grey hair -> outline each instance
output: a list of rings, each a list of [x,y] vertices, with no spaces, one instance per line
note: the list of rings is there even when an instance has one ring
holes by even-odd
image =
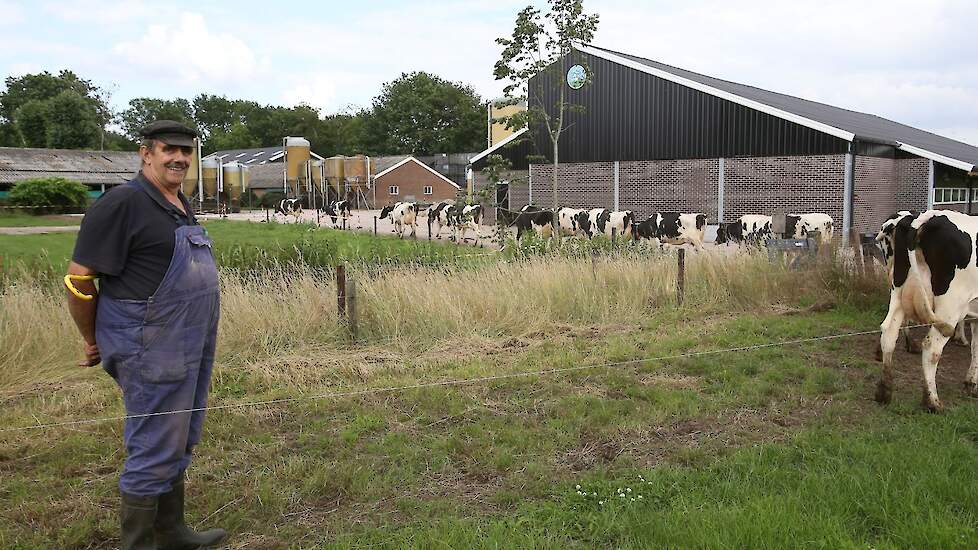
[[[141,147],[146,147],[149,151],[153,151],[155,147],[157,140],[150,138],[144,138],[141,142]],[[141,165],[145,165],[145,162],[141,160]]]

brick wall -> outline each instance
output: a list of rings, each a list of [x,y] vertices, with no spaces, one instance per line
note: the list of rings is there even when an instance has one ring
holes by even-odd
[[[760,214],[822,212],[831,215],[837,226],[841,226],[843,214],[844,175],[845,155],[815,155],[811,156],[731,158],[725,159],[724,192],[724,221],[730,221],[746,214]]]
[[[834,219],[838,228],[842,226],[843,212],[845,155],[814,155],[808,156],[725,158],[724,191],[724,222],[746,214],[767,214],[801,212],[824,212]],[[703,212],[712,223],[717,223],[718,159],[671,160],[620,162],[619,208],[634,210],[637,217],[643,218],[656,211]],[[854,222],[856,230],[862,232],[876,231],[884,219],[898,209],[911,208],[922,210],[926,207],[929,163],[925,158],[891,159],[856,156],[856,181],[854,187]],[[561,164],[558,169],[558,201],[560,205],[580,208],[613,207],[614,163],[590,163]],[[552,165],[532,165],[530,169],[533,203],[546,207],[552,203],[551,184]],[[515,185],[510,188],[510,204],[515,210],[530,202],[529,185]]]
[[[517,210],[527,203],[528,190],[527,181],[528,171],[513,170],[501,173],[501,180],[510,182],[508,204]],[[484,223],[488,225],[494,224],[496,217],[495,200],[492,196],[493,191],[489,192],[490,199],[481,201],[483,208],[483,215]],[[475,193],[493,187],[483,171],[475,171],[473,175],[473,189]]]
[[[382,208],[387,205],[400,201],[415,201],[425,203],[435,202],[446,199],[455,199],[459,191],[455,186],[415,162],[409,161],[375,180],[376,190],[376,208]],[[390,194],[391,186],[398,186],[398,195]],[[432,194],[423,194],[425,186],[432,186]]]

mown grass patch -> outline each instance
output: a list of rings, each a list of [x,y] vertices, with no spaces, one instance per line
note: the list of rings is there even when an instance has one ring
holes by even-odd
[[[79,225],[82,217],[78,216],[48,215],[32,215],[24,213],[14,212],[0,212],[0,227],[16,227],[67,226]]]

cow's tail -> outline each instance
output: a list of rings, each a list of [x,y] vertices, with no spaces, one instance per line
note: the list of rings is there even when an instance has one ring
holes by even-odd
[[[955,334],[955,326],[948,323],[938,318],[935,312],[934,304],[935,298],[933,291],[930,267],[927,263],[923,251],[920,247],[920,236],[927,230],[926,221],[917,229],[910,228],[907,238],[907,245],[910,253],[909,258],[911,267],[910,276],[917,276],[922,294],[922,300],[924,308],[922,322],[931,324],[944,336],[950,338]]]

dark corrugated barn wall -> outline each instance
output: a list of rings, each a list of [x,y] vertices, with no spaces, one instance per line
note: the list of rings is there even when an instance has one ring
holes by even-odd
[[[568,128],[560,137],[560,163],[754,156],[845,154],[849,145],[846,141],[786,120],[587,54],[575,51],[558,62],[559,66],[541,73],[530,80],[528,93],[531,106],[538,96],[551,114],[560,91],[552,82],[557,77],[564,88],[566,101],[583,107],[583,112],[569,112],[565,124]],[[578,91],[564,84],[567,69],[577,63],[584,65],[591,73],[591,81]],[[537,129],[535,143],[543,155],[551,157],[549,139],[545,132]]]

